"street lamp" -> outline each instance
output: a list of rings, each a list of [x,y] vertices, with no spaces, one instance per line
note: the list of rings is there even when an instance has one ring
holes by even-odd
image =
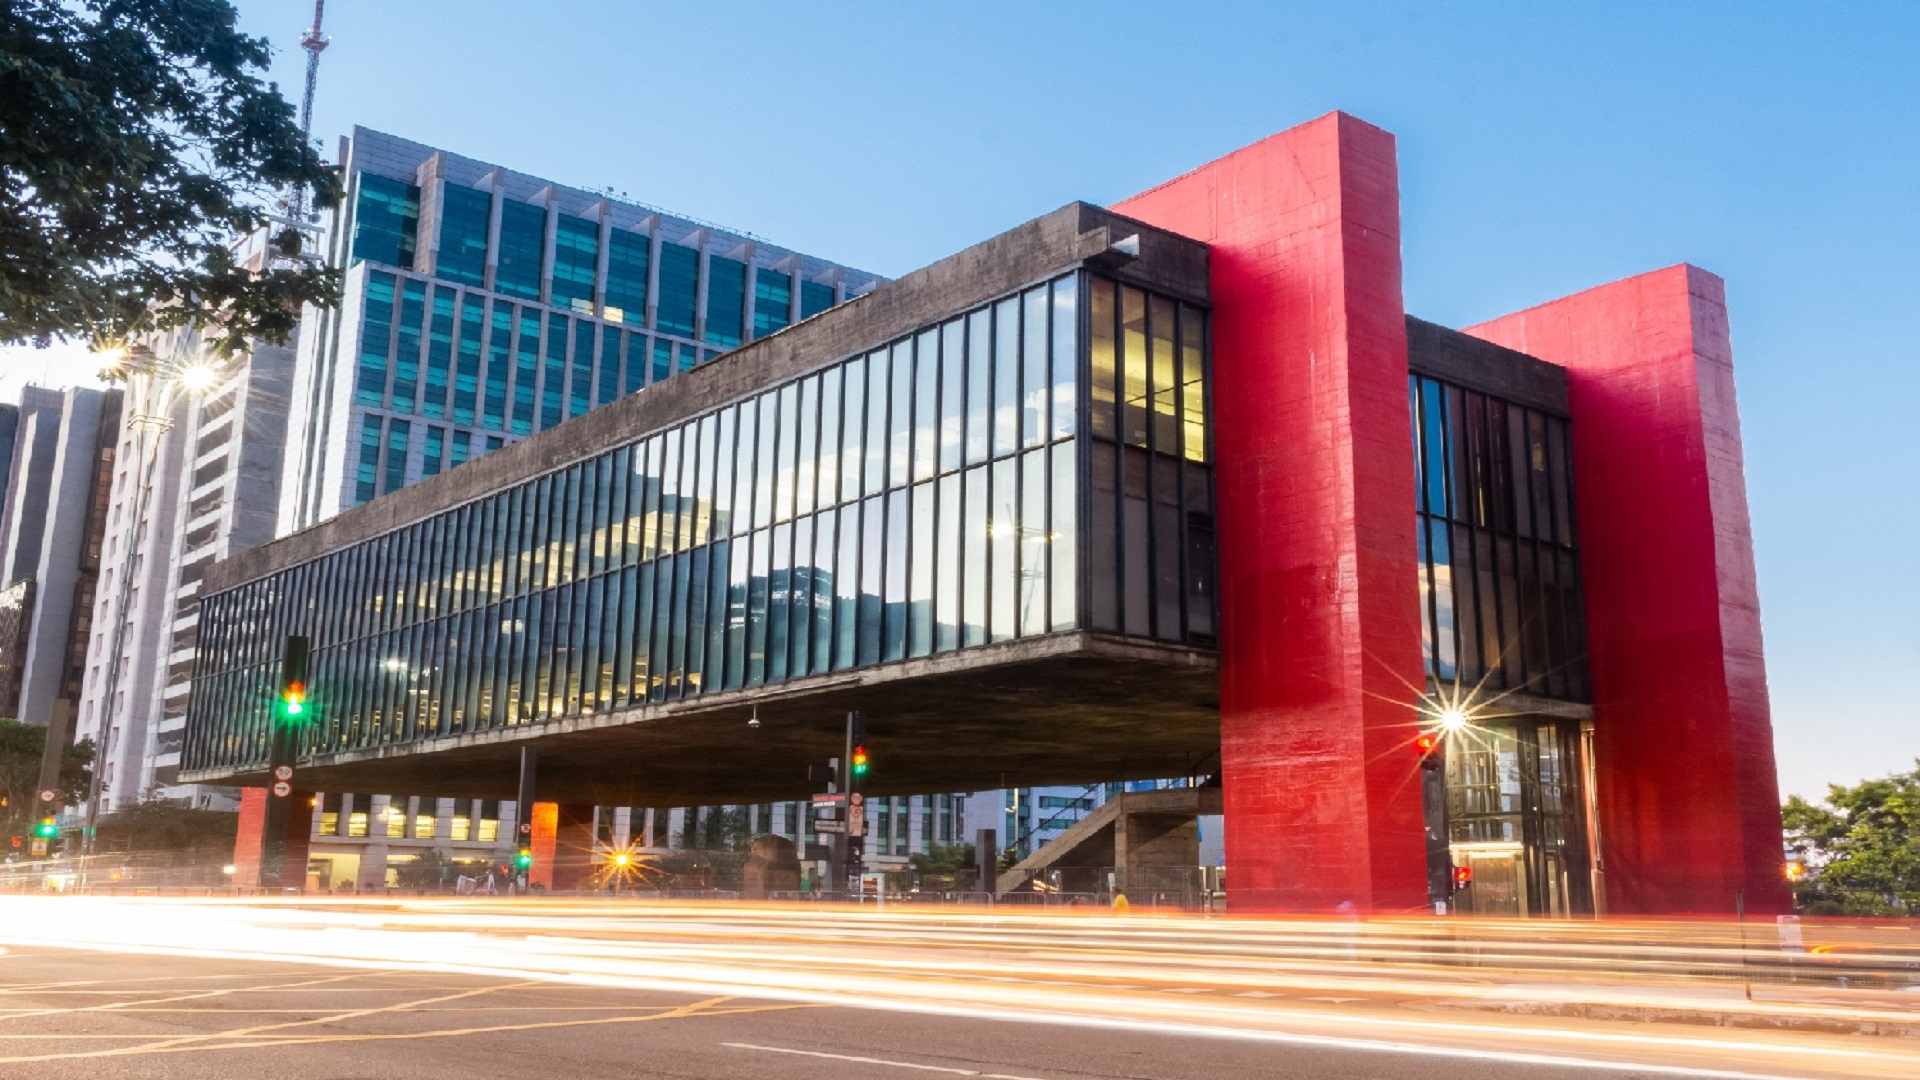
[[[100,719],[95,729],[97,748],[85,809],[84,854],[91,857],[103,788],[103,778],[112,747],[118,687],[129,624],[137,553],[141,552],[147,533],[145,514],[161,439],[173,426],[172,414],[182,395],[195,396],[214,388],[227,373],[219,359],[196,346],[177,343],[161,355],[145,344],[106,347],[97,351],[102,380],[124,384],[123,415],[132,435],[126,545],[122,550],[112,618],[112,640],[101,688]],[[81,884],[85,885],[90,859],[82,859]]]

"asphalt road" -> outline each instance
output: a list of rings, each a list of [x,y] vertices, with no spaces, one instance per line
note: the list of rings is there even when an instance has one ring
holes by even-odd
[[[1669,1077],[1674,1072],[1488,1059],[1418,1050],[1396,1051],[1053,1023],[1016,1022],[679,992],[620,989],[433,972],[332,967],[309,963],[122,954],[15,945],[0,956],[0,1078],[28,1080],[266,1080],[488,1080],[492,1078],[727,1078],[733,1080],[922,1080],[967,1076],[996,1080],[1107,1078],[1240,1080],[1402,1078],[1443,1080],[1543,1080],[1562,1077]]]

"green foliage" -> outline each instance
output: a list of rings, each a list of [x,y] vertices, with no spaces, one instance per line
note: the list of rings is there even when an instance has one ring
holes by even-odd
[[[30,826],[38,809],[38,784],[46,737],[46,728],[0,717],[0,802],[0,837],[29,835]],[[57,788],[61,806],[79,805],[86,800],[90,778],[90,764],[94,755],[91,739],[64,749]]]
[[[974,847],[970,844],[960,845],[933,845],[924,853],[916,853],[909,855],[907,863],[908,869],[924,873],[949,874],[974,868]]]
[[[141,802],[104,816],[97,823],[95,842],[97,852],[164,853],[206,860],[227,861],[234,850],[238,821],[238,813],[191,808],[150,796]]]
[[[271,55],[266,40],[243,35],[228,0],[8,0],[0,5],[0,344],[47,343],[56,336],[108,342],[126,339],[143,315],[158,329],[192,325],[220,353],[238,351],[253,337],[283,341],[295,326],[301,303],[333,304],[338,274],[315,263],[254,273],[237,261],[227,244],[266,225],[265,208],[295,185],[306,185],[322,204],[335,198],[337,182],[299,129],[292,105],[260,77]],[[282,251],[298,248],[298,233],[288,228],[275,240]]]
[[[407,862],[393,862],[389,864],[393,868],[398,887],[406,889],[434,889],[452,886],[457,875],[462,873],[461,868],[456,865],[447,851],[435,848],[422,853],[417,859]]]
[[[1890,915],[1920,916],[1920,760],[1914,770],[1850,787],[1830,785],[1826,801],[1814,805],[1794,795],[1782,808],[1788,842],[1806,858],[1806,872],[1795,888],[1796,907],[1808,914],[1885,916]]]

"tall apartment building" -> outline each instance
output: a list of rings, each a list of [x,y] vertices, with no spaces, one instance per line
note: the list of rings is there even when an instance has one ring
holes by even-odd
[[[281,533],[291,532],[595,408],[837,304],[872,287],[875,276],[601,192],[568,187],[357,126],[340,145],[346,195],[329,222],[328,259],[345,270],[344,302],[303,324],[280,517]]]
[[[277,521],[288,399],[296,361],[292,345],[256,344],[251,352],[215,366],[220,378],[207,389],[175,395],[165,431],[150,433],[143,463],[136,452],[134,426],[123,417],[102,546],[103,563],[87,649],[76,731],[103,746],[101,812],[123,808],[149,793],[210,808],[236,807],[231,791],[177,784],[182,727],[197,638],[199,579],[211,562],[270,540]],[[196,334],[177,332],[155,336],[148,344],[162,357],[200,356],[204,352]],[[102,736],[110,679],[112,684],[111,728]]]
[[[18,693],[0,707],[27,723],[46,725],[58,702],[78,699],[105,522],[105,496],[119,430],[120,392],[78,388],[60,391],[31,386],[24,388],[10,445],[4,511],[0,511],[0,568],[5,574],[9,656],[0,662]]]

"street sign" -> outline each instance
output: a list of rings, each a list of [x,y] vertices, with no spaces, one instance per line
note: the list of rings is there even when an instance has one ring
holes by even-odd
[[[272,785],[271,790],[273,796],[277,798],[287,798],[291,793],[291,785],[284,781],[277,781]]]
[[[837,804],[844,803],[847,799],[847,793],[820,793],[812,796],[812,802],[817,805],[826,804]]]
[[[850,801],[848,821],[849,825],[848,834],[852,837],[863,837],[866,832],[866,819],[863,793],[854,792]]]
[[[41,802],[51,803],[57,799],[58,793],[51,789],[45,789],[39,792],[39,798]]]
[[[37,857],[43,857],[48,854],[49,840],[42,838],[34,838],[31,842],[30,855]]]
[[[835,834],[844,832],[846,828],[846,823],[838,820],[828,819],[816,819],[813,824],[815,832],[823,834]]]
[[[293,777],[293,767],[283,764],[274,768],[273,773],[274,779],[280,781],[290,781]]]

